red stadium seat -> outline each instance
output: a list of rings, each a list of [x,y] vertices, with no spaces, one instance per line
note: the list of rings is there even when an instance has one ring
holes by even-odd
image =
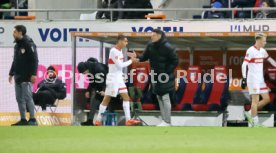
[[[215,66],[214,69],[214,76],[212,76],[212,80],[214,81],[211,88],[209,88],[211,91],[209,96],[208,94],[208,100],[207,104],[193,104],[192,106],[193,110],[198,111],[215,111],[222,110],[222,103],[224,103],[228,99],[223,97],[226,96],[226,92],[227,94],[229,83],[228,85],[227,71],[226,67],[222,66]],[[210,85],[209,83],[208,85]],[[224,76],[226,77],[223,77]]]
[[[180,102],[180,104],[178,104],[175,106],[175,110],[192,110],[192,108],[191,106],[194,101],[195,96],[200,94],[197,93],[201,91],[201,83],[199,82],[200,78],[198,78],[199,75],[197,74],[201,73],[201,70],[199,66],[190,66],[188,69],[188,71],[186,79],[187,81],[184,93],[182,98]]]
[[[151,103],[146,103],[142,105],[142,109],[145,110],[156,110],[157,108],[157,106],[155,104]]]
[[[214,69],[214,76],[215,74],[214,82],[211,94],[208,100],[209,109],[212,110],[220,110],[221,108],[221,99],[226,89],[228,92],[228,87],[229,85],[227,80],[227,70],[225,66],[215,66]],[[222,75],[226,76],[226,78],[221,77],[224,76]]]

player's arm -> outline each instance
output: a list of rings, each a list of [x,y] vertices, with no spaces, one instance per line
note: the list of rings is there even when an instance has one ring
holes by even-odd
[[[276,67],[276,61],[268,55],[267,51],[266,53],[266,58],[265,58],[272,66]]]
[[[247,85],[246,78],[247,70],[247,66],[249,62],[251,59],[250,55],[249,50],[247,50],[246,55],[243,62],[242,67],[242,78],[243,76],[241,84],[242,89],[245,89]]]
[[[269,56],[267,60],[272,66],[276,67],[276,61],[270,57]]]
[[[274,59],[270,57],[266,50],[265,49],[264,55],[265,59],[273,66],[276,67],[276,63]]]
[[[132,64],[132,60],[131,59],[125,62],[122,62],[119,58],[118,54],[117,54],[114,52],[113,51],[111,58],[113,62],[114,60],[115,65],[122,68],[125,67],[126,67]]]
[[[246,74],[247,70],[248,61],[243,61],[242,68],[242,77],[245,78],[246,78]]]
[[[243,79],[242,77],[241,88],[244,89],[245,89],[247,85],[246,79],[246,75],[247,69],[248,61],[244,60],[243,64],[242,65],[242,75]]]

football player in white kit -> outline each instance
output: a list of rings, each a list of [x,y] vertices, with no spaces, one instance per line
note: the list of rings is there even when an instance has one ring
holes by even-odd
[[[125,62],[123,61],[124,59],[122,49],[125,48],[128,43],[128,38],[122,35],[118,35],[117,42],[115,46],[110,51],[108,63],[109,68],[106,80],[106,86],[105,95],[101,104],[100,105],[98,114],[97,119],[95,123],[96,126],[100,126],[102,122],[102,113],[104,113],[108,104],[110,103],[111,97],[116,97],[119,93],[123,100],[123,108],[125,115],[126,120],[125,125],[129,126],[138,124],[141,122],[140,121],[132,119],[131,120],[130,111],[130,98],[128,94],[127,88],[124,81],[123,72],[123,68],[133,64],[131,63],[137,61],[137,59],[133,58]]]
[[[266,44],[266,40],[267,36],[265,34],[261,33],[257,33],[255,36],[255,41],[256,39],[255,45],[250,47],[247,51],[242,66],[242,77],[243,75],[242,84],[242,88],[245,89],[246,85],[248,86],[249,94],[251,97],[252,102],[251,105],[251,110],[245,113],[246,118],[247,118],[249,123],[252,127],[256,127],[260,126],[259,121],[257,114],[258,110],[262,108],[267,104],[270,102],[269,91],[269,89],[266,84],[264,80],[263,67],[263,62],[266,61],[270,62],[275,68],[276,66],[276,62],[269,56],[267,52],[264,48]],[[260,100],[260,95],[262,96],[262,100]],[[248,68],[248,73],[247,70],[247,66]]]

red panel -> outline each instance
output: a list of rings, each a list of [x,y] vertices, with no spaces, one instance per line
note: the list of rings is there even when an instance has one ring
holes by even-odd
[[[196,66],[190,66],[188,70],[187,79],[188,82],[187,82],[185,90],[182,98],[180,103],[183,104],[192,104],[193,102],[194,96],[196,92],[196,91],[198,88],[198,74],[202,72],[201,71],[200,67]]]

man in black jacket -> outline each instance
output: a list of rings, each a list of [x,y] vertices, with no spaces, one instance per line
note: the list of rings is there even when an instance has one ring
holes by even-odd
[[[18,25],[14,27],[13,35],[15,40],[14,55],[12,65],[9,74],[9,82],[12,83],[13,76],[15,81],[15,85],[16,101],[17,99],[20,114],[21,120],[13,125],[37,125],[37,123],[35,117],[34,108],[34,104],[32,96],[32,83],[35,83],[38,64],[38,58],[36,48],[36,46],[32,39],[26,35],[26,27],[22,25]],[[26,106],[27,106],[30,113],[30,119],[27,123],[26,116]]]
[[[86,126],[94,125],[93,124],[93,119],[97,109],[99,106],[103,98],[104,94],[105,86],[106,76],[108,72],[108,66],[102,63],[99,63],[97,59],[93,58],[89,58],[86,62],[80,62],[78,65],[78,69],[79,73],[82,73],[88,76],[89,78],[89,85],[85,94],[86,99],[87,98],[90,98],[90,112],[89,114],[86,122],[81,123],[81,125]]]
[[[39,83],[37,91],[34,93],[33,94],[33,98],[36,105],[40,105],[43,111],[47,110],[46,109],[47,104],[53,105],[57,99],[64,99],[66,96],[66,88],[65,83],[62,82],[62,80],[58,79],[58,70],[53,66],[49,66],[47,69],[47,73],[46,78]]]
[[[178,57],[176,53],[176,50],[167,40],[164,32],[158,29],[154,29],[151,38],[152,42],[147,45],[144,53],[138,58],[140,62],[144,61],[149,60],[151,68],[151,83],[153,91],[157,96],[158,102],[159,102],[162,119],[162,123],[157,126],[170,126],[171,122],[171,107],[170,96],[169,94],[175,90],[175,81],[174,70],[178,64]],[[134,57],[137,55],[134,53],[128,53],[129,57]]]

